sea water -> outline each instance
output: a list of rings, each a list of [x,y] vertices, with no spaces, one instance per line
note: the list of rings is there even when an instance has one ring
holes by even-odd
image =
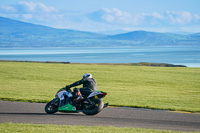
[[[57,61],[77,63],[136,63],[141,62],[162,63],[166,63],[178,65],[185,65],[188,67],[200,67],[200,47],[198,46],[196,47],[132,47],[126,48],[128,47],[114,48],[92,48],[80,47],[58,48],[0,48],[0,60],[7,60],[28,61]]]

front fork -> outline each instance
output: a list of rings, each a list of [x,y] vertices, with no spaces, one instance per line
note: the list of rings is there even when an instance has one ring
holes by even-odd
[[[59,106],[60,101],[59,98],[54,98],[51,103],[52,104],[58,106]]]

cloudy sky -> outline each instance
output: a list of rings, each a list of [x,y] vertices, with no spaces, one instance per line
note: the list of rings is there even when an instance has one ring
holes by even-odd
[[[161,32],[191,33],[200,32],[200,0],[0,0],[0,16],[22,21],[49,26],[51,27],[63,29],[73,29],[77,30],[94,32],[115,33],[132,31],[141,30]]]

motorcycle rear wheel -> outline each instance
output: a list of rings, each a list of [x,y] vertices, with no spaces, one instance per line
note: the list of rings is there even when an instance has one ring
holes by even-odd
[[[103,109],[104,105],[103,101],[99,99],[96,99],[92,100],[94,103],[94,105],[84,105],[83,108],[83,113],[87,115],[96,115],[97,114]]]
[[[50,102],[46,104],[45,108],[45,112],[48,114],[53,114],[57,112],[58,110],[58,105],[52,104],[53,102],[54,104],[53,100],[51,101]]]

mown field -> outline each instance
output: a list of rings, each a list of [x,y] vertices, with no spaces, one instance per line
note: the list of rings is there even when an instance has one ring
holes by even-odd
[[[103,99],[104,102],[108,102],[114,106],[122,106],[139,107],[157,109],[164,109],[195,112],[200,112],[200,68],[169,67],[158,67],[136,66],[116,65],[112,65],[68,64],[41,63],[19,62],[0,62],[0,100],[26,101],[33,102],[47,102],[54,98],[54,96],[57,90],[82,78],[82,75],[88,72],[91,73],[98,83],[98,89],[104,91],[108,92],[107,97]]]

